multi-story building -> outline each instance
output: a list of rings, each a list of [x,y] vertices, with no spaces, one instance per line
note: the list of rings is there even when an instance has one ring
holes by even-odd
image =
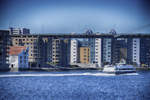
[[[80,47],[80,63],[82,63],[86,64],[91,63],[88,61],[90,61],[89,57],[90,59],[90,48],[88,47]]]
[[[105,64],[111,64],[112,62],[112,38],[103,38],[102,47],[102,52],[103,50],[102,55],[102,62]]]
[[[89,44],[87,45],[90,49],[90,63],[95,63],[95,38],[88,38],[88,41],[85,43]],[[84,33],[87,35],[93,35],[94,34],[92,30],[90,29],[89,29]]]
[[[64,52],[63,51],[64,55],[63,53],[64,57],[66,57],[65,66],[70,65],[71,58],[70,60],[71,52],[71,48],[70,50],[71,46],[71,40],[69,39],[64,39],[64,45],[62,45],[66,48],[63,48]],[[78,49],[77,48],[77,50],[78,50]],[[78,60],[77,59],[77,61],[78,61]]]
[[[43,57],[43,53],[45,53],[43,50],[44,47],[43,42],[40,36],[36,35],[16,35],[18,36],[13,36],[11,37],[12,41],[12,46],[25,46],[29,48],[29,59],[28,57],[29,61],[29,65],[32,67],[40,67],[43,62],[44,64],[43,60],[44,56]]]
[[[95,57],[95,63],[98,64],[98,67],[101,67],[102,63],[102,39],[100,38],[96,38],[95,41],[95,53],[94,51],[95,55],[94,53]],[[90,51],[90,53],[91,53],[91,52]]]
[[[127,61],[127,48],[128,50],[127,43],[128,43],[127,38],[115,38],[114,37],[113,42],[112,46],[113,44],[112,48],[113,46],[112,53],[113,56],[112,57],[112,63],[114,64],[122,62],[120,63],[126,63]]]
[[[11,28],[13,27],[9,28],[9,31],[11,35],[14,34],[30,34],[30,29],[24,28]]]
[[[4,30],[0,30],[0,70],[7,69],[9,69],[9,63],[8,65],[9,60],[8,56],[9,46],[8,48],[9,44],[9,31]]]
[[[78,40],[74,39],[71,40],[70,53],[70,64],[78,63]]]
[[[150,38],[140,38],[140,63],[145,66],[150,66]]]
[[[48,58],[50,63],[51,62],[54,64],[64,66],[68,65],[70,60],[69,61],[68,57],[71,58],[67,55],[71,55],[67,52],[69,52],[67,46],[69,46],[69,40],[61,39],[56,39],[52,38],[54,39],[50,39],[51,43],[49,42],[51,44],[48,44],[52,47],[49,47],[49,51],[48,52],[50,53],[48,53],[50,58]]]
[[[133,38],[132,43],[133,43],[132,50],[132,62],[137,63],[135,64],[140,65],[140,39],[138,38]]]
[[[88,39],[90,51],[90,63],[95,63],[95,41],[96,43],[95,38],[90,38]]]
[[[61,54],[62,51],[60,50],[62,49],[61,46],[61,40],[59,39],[53,39],[52,42],[52,62],[57,64],[61,64],[62,57]]]
[[[27,48],[24,46],[10,46],[9,53],[9,63],[10,63],[9,67],[12,68],[29,68],[28,57],[28,48]]]
[[[51,37],[46,37],[42,35],[11,35],[12,37],[12,46],[25,46],[29,48],[29,65],[35,66],[39,66],[39,67],[43,65],[43,63],[50,62],[58,65],[63,66],[74,63],[84,63],[80,65],[96,65],[100,66],[104,64],[114,64],[119,63],[123,61],[128,64],[138,64],[136,65],[145,64],[149,66],[150,66],[150,39],[146,37],[134,37],[126,36],[128,37],[115,36],[115,34],[112,34],[107,37],[98,38],[100,37],[92,38],[76,39],[71,39],[73,40],[63,38],[55,37],[49,36]],[[0,53],[2,55],[7,53],[2,52],[5,51],[5,52],[7,51],[1,48],[0,47],[2,53]],[[3,36],[0,36],[0,41],[4,40]],[[4,46],[1,41],[0,45]],[[89,35],[91,34],[90,32]]]
[[[129,37],[128,39],[127,37],[127,64],[133,64],[139,66],[141,61],[140,60],[141,56],[140,52],[141,54],[140,50],[141,52],[141,43],[140,38],[133,38]],[[143,56],[143,53],[142,54]]]

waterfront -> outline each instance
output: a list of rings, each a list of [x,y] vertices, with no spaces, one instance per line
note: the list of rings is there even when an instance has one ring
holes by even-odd
[[[120,75],[104,74],[100,72],[96,71],[68,71],[64,72],[24,72],[14,73],[8,72],[4,73],[0,73],[0,100],[150,100],[150,72],[138,72],[138,74],[128,74]],[[17,76],[12,76],[15,75]]]

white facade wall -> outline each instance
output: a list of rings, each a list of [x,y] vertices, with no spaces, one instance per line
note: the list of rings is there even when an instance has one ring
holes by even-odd
[[[9,29],[10,33],[11,34],[30,34],[30,30],[25,28],[11,28]]]
[[[101,67],[102,55],[102,45],[101,38],[96,38],[95,41],[95,62],[99,65],[97,66]]]
[[[104,39],[104,43],[103,46],[104,44],[103,49],[103,53],[104,57],[103,55],[104,58],[103,58],[105,62],[107,62],[111,63],[111,55],[112,57],[111,52],[111,46],[112,48],[111,44],[112,40],[113,39],[107,38]]]
[[[75,40],[71,40],[71,43],[70,50],[71,48],[70,53],[70,64],[77,63],[78,59],[78,41],[74,39]]]
[[[132,40],[133,44],[132,49],[133,50],[132,53],[133,53],[132,57],[132,61],[138,64],[139,66],[140,62],[140,39],[138,38],[133,38],[133,42]]]
[[[18,56],[16,55],[10,55],[9,58],[9,64],[10,62],[9,68],[18,68],[19,67],[18,64]]]

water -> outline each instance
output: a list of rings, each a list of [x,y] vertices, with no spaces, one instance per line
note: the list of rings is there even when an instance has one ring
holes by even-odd
[[[138,72],[138,74],[133,74],[117,75],[117,76],[109,74],[104,74],[97,71],[70,71],[68,72],[30,72],[8,73],[0,73],[0,100],[150,100],[150,72]],[[12,74],[17,76],[10,77],[12,76]]]

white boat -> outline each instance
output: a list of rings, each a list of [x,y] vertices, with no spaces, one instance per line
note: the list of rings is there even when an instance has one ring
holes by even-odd
[[[136,70],[134,66],[130,65],[123,64],[119,64],[115,66],[108,65],[104,66],[103,71],[103,72],[110,73],[120,74],[125,73],[132,73],[136,72]]]
[[[131,65],[122,64],[120,65],[115,66],[115,72],[116,74],[127,73],[135,73],[136,72],[136,68],[135,67]]]
[[[103,69],[103,72],[110,73],[115,73],[115,67],[111,65],[105,65]]]

